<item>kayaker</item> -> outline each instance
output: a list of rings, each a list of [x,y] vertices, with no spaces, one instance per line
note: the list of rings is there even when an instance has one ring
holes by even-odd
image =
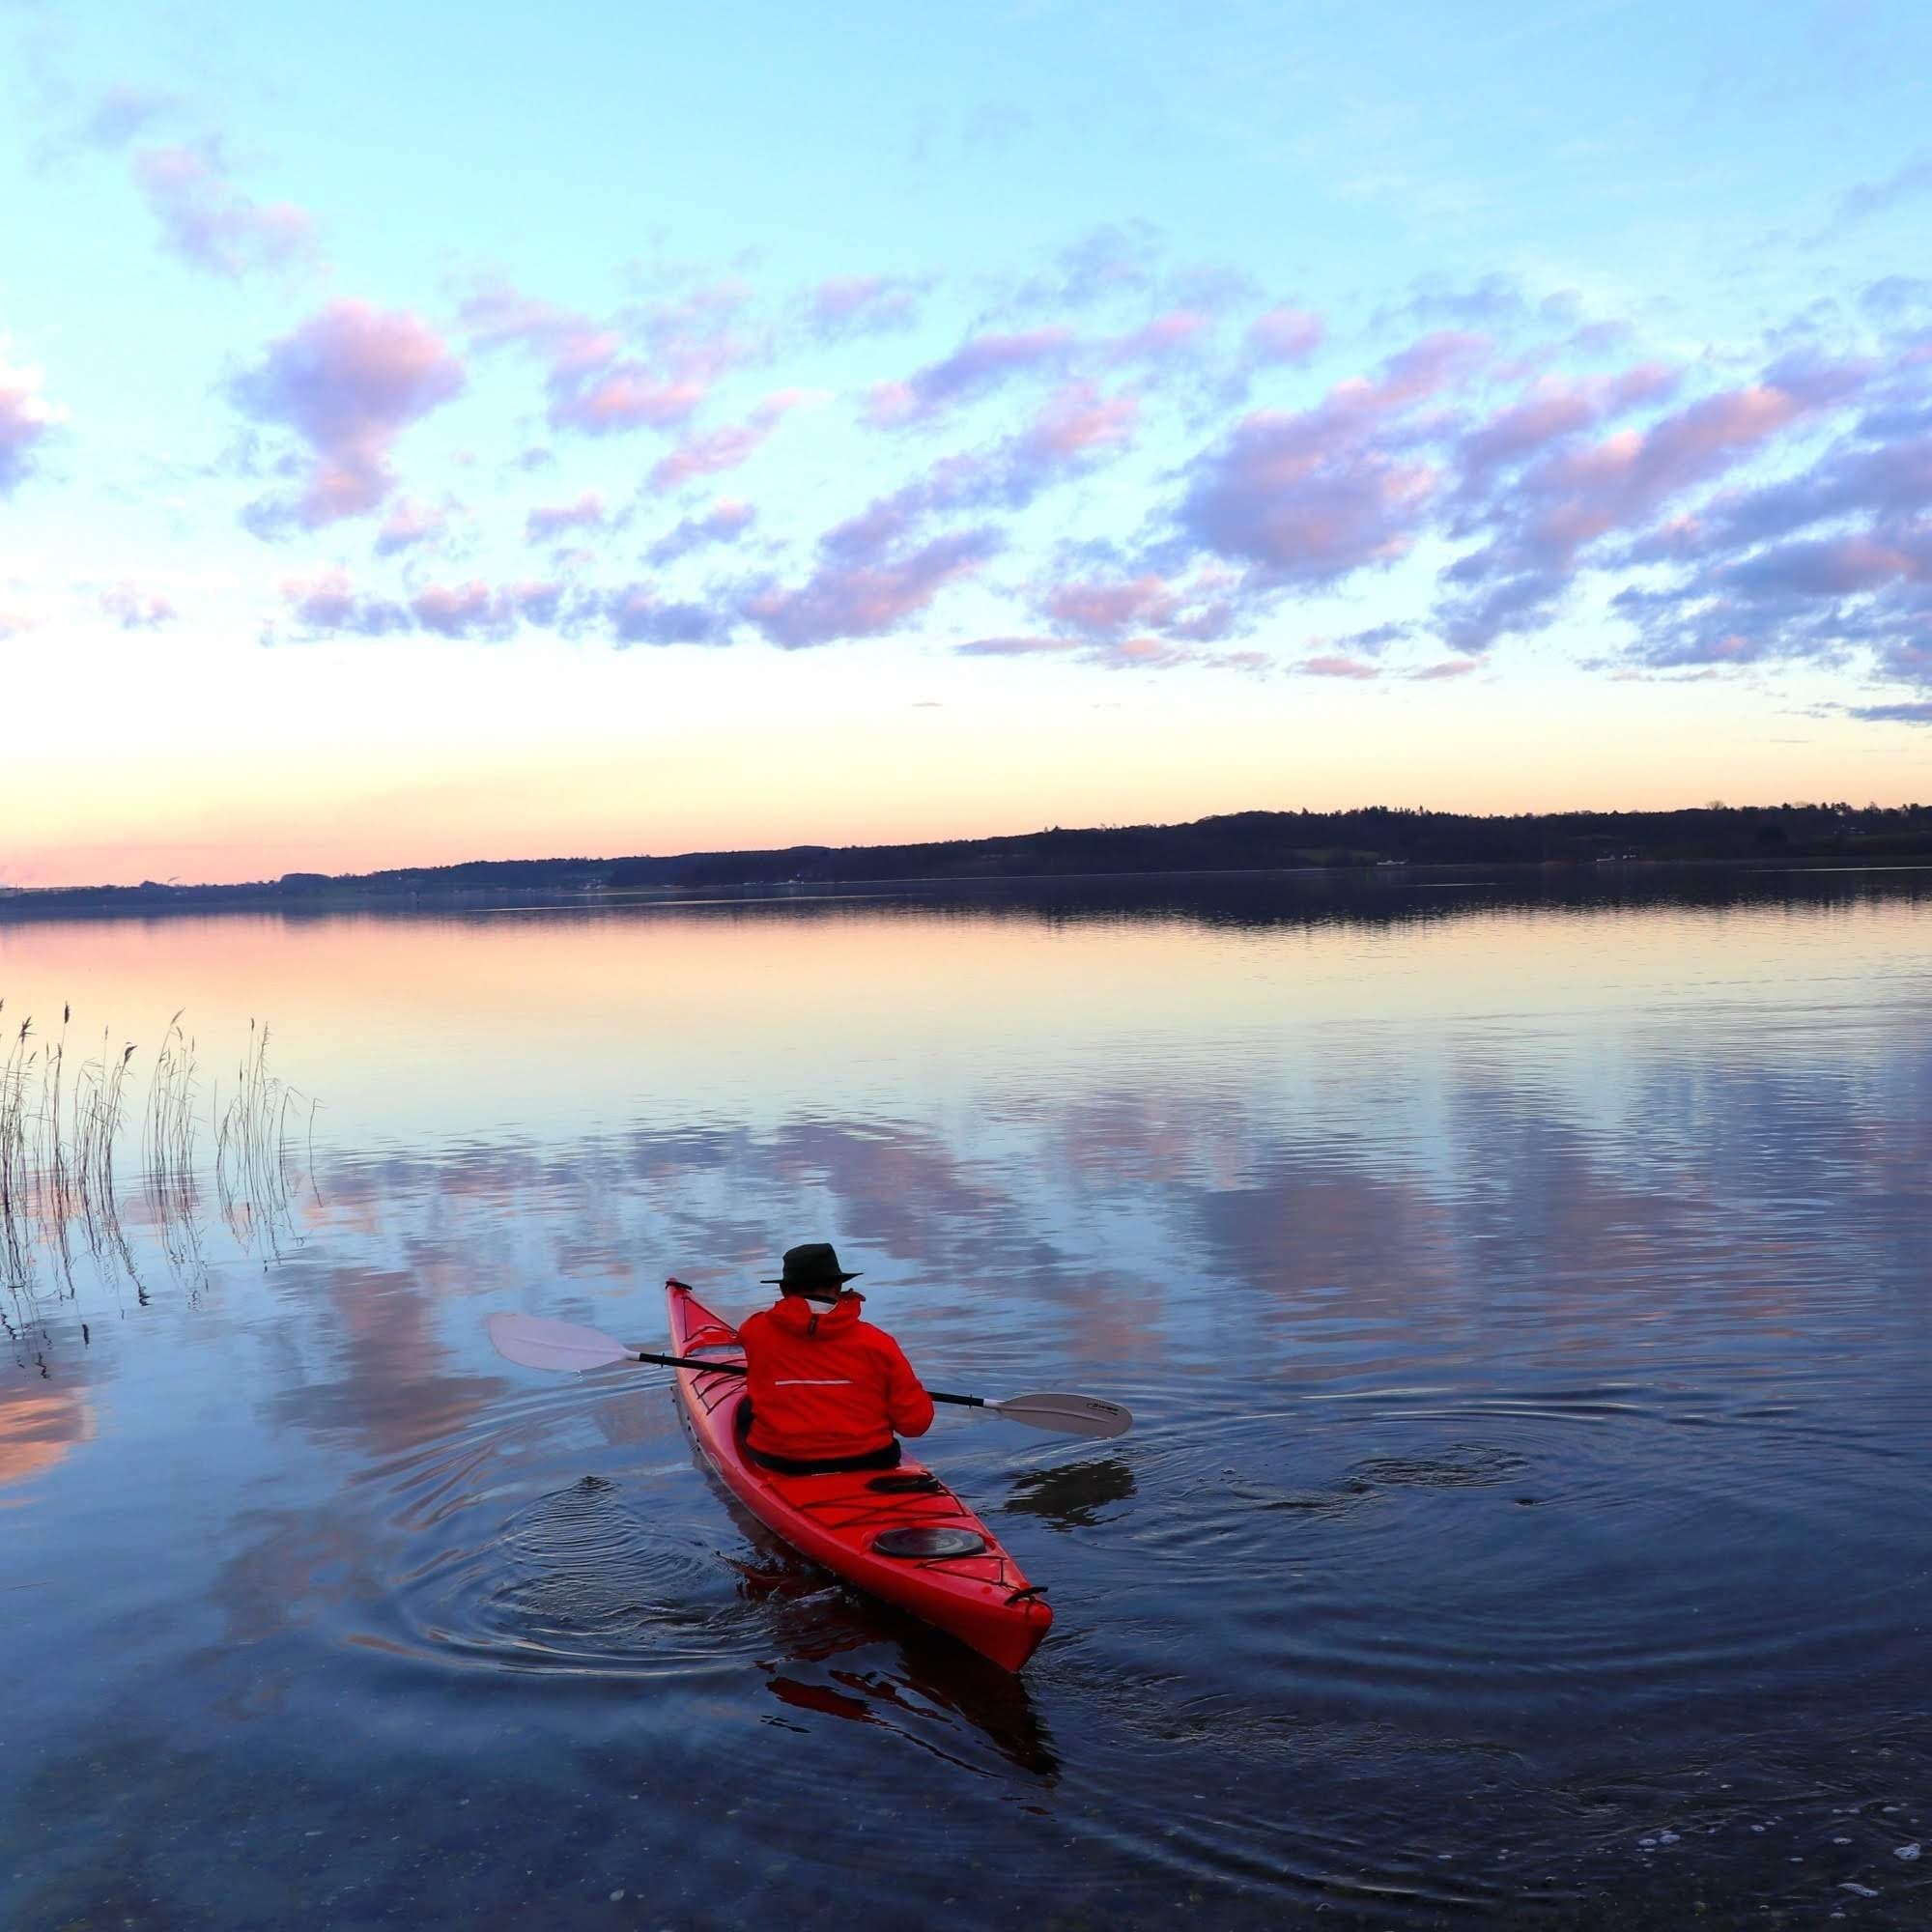
[[[751,1413],[744,1445],[751,1461],[787,1474],[895,1467],[902,1459],[898,1435],[922,1436],[933,1421],[934,1405],[892,1336],[861,1319],[863,1296],[843,1287],[861,1271],[842,1271],[833,1244],[812,1241],[785,1251],[781,1277],[764,1283],[781,1288],[778,1303],[746,1319],[737,1330],[745,1350],[748,1389],[739,1411]]]

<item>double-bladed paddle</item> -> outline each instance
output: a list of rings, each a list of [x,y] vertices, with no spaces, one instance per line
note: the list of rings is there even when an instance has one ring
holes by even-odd
[[[623,1361],[661,1365],[678,1369],[736,1375],[747,1373],[741,1364],[656,1353],[621,1343],[589,1327],[514,1313],[497,1313],[488,1318],[489,1336],[498,1354],[525,1367],[554,1371],[580,1372]],[[980,1408],[1038,1430],[1103,1439],[1123,1435],[1132,1425],[1131,1413],[1122,1405],[1083,1395],[1041,1391],[998,1401],[928,1389],[933,1402]]]

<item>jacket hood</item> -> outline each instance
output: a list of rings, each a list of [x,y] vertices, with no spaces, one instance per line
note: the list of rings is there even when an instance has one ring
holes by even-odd
[[[769,1311],[769,1319],[781,1328],[796,1335],[835,1335],[848,1329],[860,1319],[863,1296],[847,1290],[830,1306],[796,1294],[783,1295]]]

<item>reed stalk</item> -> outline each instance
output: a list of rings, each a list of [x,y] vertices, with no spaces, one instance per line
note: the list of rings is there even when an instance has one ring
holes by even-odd
[[[43,1043],[30,1017],[7,1022],[0,1036],[0,1261],[10,1284],[25,1287],[43,1258],[71,1292],[76,1235],[99,1267],[125,1270],[146,1301],[122,1223],[117,1157],[130,1111],[128,1094],[138,1048],[102,1033],[99,1056],[73,1066],[68,1058],[71,1007],[64,1007],[59,1037]],[[266,1231],[272,1247],[291,1225],[299,1166],[291,1129],[300,1096],[269,1069],[270,1028],[252,1020],[235,1093],[224,1111],[211,1089],[214,1189],[224,1217],[245,1248]],[[151,1218],[172,1269],[202,1266],[198,1211],[206,1171],[198,1158],[199,1082],[193,1043],[175,1013],[155,1056],[140,1122],[142,1182]],[[310,1103],[308,1170],[313,1183],[313,1107]]]

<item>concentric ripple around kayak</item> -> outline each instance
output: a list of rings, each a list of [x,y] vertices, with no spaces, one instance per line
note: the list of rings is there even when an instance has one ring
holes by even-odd
[[[763,1607],[719,1550],[721,1524],[704,1504],[671,1422],[665,1391],[635,1385],[599,1397],[575,1384],[549,1385],[458,1435],[427,1444],[370,1478],[389,1486],[390,1527],[404,1536],[391,1605],[411,1648],[473,1667],[628,1676],[691,1670],[753,1656],[762,1641]]]

